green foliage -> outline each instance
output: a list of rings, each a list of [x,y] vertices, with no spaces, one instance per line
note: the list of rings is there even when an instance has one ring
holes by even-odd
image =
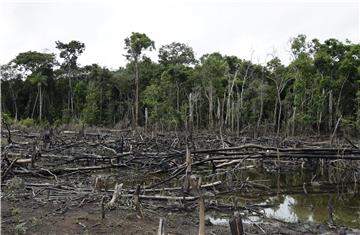
[[[85,44],[78,41],[73,40],[68,43],[64,43],[60,41],[56,41],[56,48],[60,50],[60,58],[63,58],[66,62],[62,65],[70,69],[75,69],[77,66],[77,60],[80,55],[84,52],[85,48]]]
[[[144,33],[132,32],[131,36],[125,39],[125,48],[127,52],[126,58],[130,60],[135,59],[133,60],[138,60],[139,56],[141,55],[142,51],[148,49],[150,50],[155,49],[155,43],[145,34]]]
[[[162,46],[159,50],[159,63],[164,64],[162,65],[177,64],[189,65],[197,63],[194,54],[193,49],[185,44],[176,42],[170,43],[172,44]]]
[[[33,51],[29,51],[27,52],[21,53],[18,55],[16,57],[13,61],[16,65],[20,66],[23,68],[32,72],[36,72],[40,70],[41,69],[48,69],[52,67],[55,63],[55,56],[54,54],[42,53]]]
[[[24,118],[26,119],[22,119],[17,123],[20,125],[25,127],[29,127],[34,126],[35,123],[33,119],[29,118]]]
[[[128,127],[130,123],[141,125],[145,123],[145,107],[149,115],[149,125],[171,129],[182,128],[190,121],[190,110],[193,128],[222,128],[232,131],[250,130],[255,132],[260,131],[275,131],[289,135],[293,134],[312,133],[325,134],[332,133],[337,120],[343,118],[338,131],[355,132],[360,133],[360,49],[360,45],[348,41],[342,42],[336,39],[321,41],[317,39],[309,40],[304,34],[292,38],[290,48],[292,59],[289,65],[283,65],[279,58],[275,57],[263,64],[256,64],[231,55],[216,53],[205,54],[197,61],[192,48],[184,43],[174,42],[160,47],[158,53],[159,59],[157,63],[144,55],[143,51],[155,49],[155,43],[144,33],[133,32],[125,41],[126,57],[129,63],[123,68],[112,70],[100,66],[96,64],[79,66],[77,60],[85,49],[85,44],[74,40],[67,43],[56,41],[56,47],[62,60],[59,67],[54,54],[30,51],[22,53],[0,68],[1,84],[2,118],[12,124],[14,118],[20,119],[19,124],[25,126],[34,126],[34,118],[40,117],[40,103],[42,112],[42,120],[35,120],[39,124],[48,125],[66,123],[79,124],[80,121],[89,125],[99,125]]]
[[[10,114],[2,112],[1,115],[1,117],[2,121],[10,125],[14,124],[15,123],[14,119],[10,116]]]
[[[82,112],[82,118],[84,122],[85,123],[89,125],[94,125],[98,123],[99,119],[99,115],[98,98],[98,91],[95,82],[90,82],[87,89],[88,93],[86,97],[86,101],[85,106]]]

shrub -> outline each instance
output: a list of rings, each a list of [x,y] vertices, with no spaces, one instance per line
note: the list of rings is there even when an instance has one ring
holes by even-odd
[[[10,125],[11,125],[15,122],[13,118],[7,113],[2,112],[1,115],[1,119],[6,123]]]
[[[30,118],[25,118],[27,119],[23,119],[19,121],[19,125],[27,127],[30,127],[34,125],[34,120]]]

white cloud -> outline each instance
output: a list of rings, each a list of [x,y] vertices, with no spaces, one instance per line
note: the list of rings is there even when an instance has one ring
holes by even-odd
[[[83,0],[71,1],[50,0],[28,1],[7,1],[0,3],[0,26],[2,33],[0,40],[0,63],[6,63],[21,52],[31,50],[42,51],[47,48],[56,53],[55,44],[56,39],[65,42],[72,40],[80,40],[86,44],[86,50],[79,60],[83,64],[97,63],[112,68],[124,66],[126,62],[123,56],[124,38],[130,35],[132,31],[144,32],[155,41],[157,48],[173,41],[183,42],[192,46],[199,58],[203,54],[218,51],[225,54],[230,54],[249,59],[254,49],[254,61],[258,58],[263,61],[267,53],[271,53],[274,47],[278,54],[284,61],[288,60],[289,38],[302,33],[311,38],[315,37],[323,40],[331,37],[343,40],[347,38],[354,42],[359,42],[359,4],[355,1],[344,2],[332,1],[319,1],[315,2],[305,1],[237,1],[233,0],[221,1],[212,0],[182,1],[109,1],[87,1]],[[152,52],[151,55],[155,60],[157,52]]]

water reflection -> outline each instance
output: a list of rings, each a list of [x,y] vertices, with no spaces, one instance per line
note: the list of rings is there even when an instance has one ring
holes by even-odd
[[[276,204],[277,206],[273,208],[268,208],[264,209],[264,212],[267,217],[274,218],[287,222],[299,222],[322,223],[327,223],[329,218],[328,206],[330,201],[333,207],[334,223],[341,224],[352,227],[360,228],[360,196],[353,195],[355,196],[348,195],[342,198],[338,197],[334,194],[314,194],[310,195],[301,194],[297,195],[284,195],[275,197],[271,197],[266,200],[266,203],[271,204]]]
[[[360,195],[354,196],[347,195],[347,197],[337,199],[336,194],[317,194],[312,195],[300,194],[297,195],[283,195],[270,197],[261,202],[257,202],[260,204],[265,204],[276,205],[272,208],[267,208],[263,210],[266,217],[273,218],[287,222],[296,223],[296,222],[319,223],[327,223],[329,215],[328,212],[328,208],[329,200],[331,200],[333,205],[334,223],[356,228],[360,228]],[[229,218],[225,215],[209,213],[206,217],[212,223],[218,225],[224,225],[228,224]],[[248,223],[261,222],[261,218],[256,216],[249,216],[249,218],[245,218],[243,222]]]
[[[293,207],[296,201],[292,196],[286,195],[287,196],[282,196],[283,200],[276,208],[268,208],[264,209],[264,212],[267,217],[279,219],[286,222],[298,222],[298,217],[294,211],[293,212]],[[277,202],[278,201],[278,197],[270,197],[268,201],[272,204]]]

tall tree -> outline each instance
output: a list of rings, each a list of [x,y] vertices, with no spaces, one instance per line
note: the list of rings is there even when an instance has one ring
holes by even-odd
[[[30,52],[20,53],[13,61],[20,70],[24,70],[24,74],[28,74],[27,79],[31,80],[31,83],[37,85],[38,91],[34,105],[32,117],[38,100],[39,103],[39,119],[41,122],[43,110],[43,91],[42,87],[47,83],[47,80],[52,73],[53,67],[56,64],[55,55],[53,54],[44,53],[29,51]]]
[[[267,66],[270,72],[270,74],[268,77],[275,85],[277,97],[274,109],[274,123],[277,128],[276,127],[276,132],[277,136],[279,135],[281,122],[282,108],[282,93],[287,85],[292,79],[286,76],[286,70],[285,66],[281,64],[281,62],[279,58],[275,57],[267,63]],[[278,110],[277,112],[277,108],[278,106]]]
[[[126,57],[129,61],[134,63],[135,67],[134,71],[135,73],[135,106],[134,123],[136,127],[139,123],[139,67],[138,65],[141,58],[140,57],[142,53],[142,51],[148,49],[150,50],[155,49],[155,45],[153,41],[145,34],[144,33],[132,32],[131,36],[127,38],[125,38],[125,48],[127,51]]]
[[[30,78],[31,83],[36,85],[38,89],[38,94],[37,92],[36,100],[38,100],[39,104],[39,118],[40,122],[42,120],[43,108],[43,93],[42,88],[48,84],[46,83],[47,77],[39,73],[34,73],[36,74],[32,74]],[[33,111],[32,113],[35,113],[34,112],[36,105],[37,102],[35,100]],[[33,114],[32,115],[33,117]]]
[[[16,121],[18,118],[18,107],[17,100],[19,91],[16,88],[16,86],[14,90],[15,81],[20,80],[21,82],[21,74],[19,74],[15,67],[16,66],[12,66],[9,62],[9,64],[3,65],[0,66],[0,77],[2,82],[3,82],[7,81],[9,84],[9,90],[13,106],[14,110],[14,116]],[[2,94],[4,92],[3,88],[2,90]]]
[[[63,68],[66,72],[68,78],[69,86],[69,99],[68,107],[71,111],[71,115],[74,115],[74,99],[73,88],[72,79],[73,73],[77,68],[77,61],[79,56],[84,52],[85,48],[85,44],[78,41],[73,40],[68,43],[64,43],[59,41],[56,41],[56,48],[60,50],[60,58],[64,59],[64,63],[62,65]]]
[[[196,60],[194,54],[193,49],[187,45],[183,43],[175,42],[173,42],[170,44],[162,46],[159,50],[159,62],[164,65],[175,64],[191,65],[196,63]]]

